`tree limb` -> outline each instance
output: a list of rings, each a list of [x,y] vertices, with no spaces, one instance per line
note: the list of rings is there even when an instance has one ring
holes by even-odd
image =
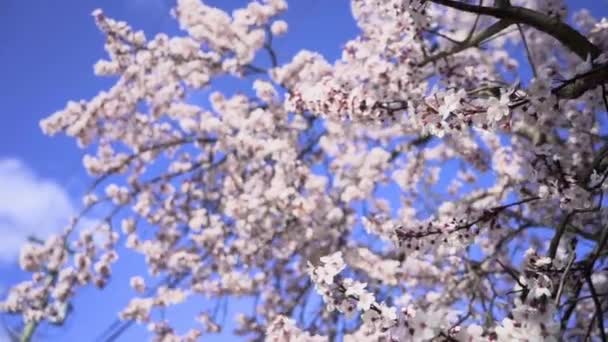
[[[443,58],[450,56],[465,50],[469,48],[477,46],[487,39],[502,31],[508,27],[513,23],[507,20],[500,20],[485,29],[474,37],[465,41],[462,43],[447,51],[440,52],[434,55],[429,57],[420,63],[420,66],[423,66],[429,63],[431,63]]]
[[[551,91],[560,98],[567,99],[574,99],[579,97],[587,91],[595,88],[608,82],[608,63],[599,66],[586,73],[577,76],[565,82]]]
[[[558,19],[550,17],[540,12],[519,6],[497,7],[479,6],[453,0],[428,0],[434,3],[467,12],[491,16],[497,18],[507,20],[519,24],[525,24],[545,33],[551,36],[559,41],[570,50],[579,56],[582,60],[586,60],[589,54],[594,60],[601,52],[601,50],[575,29]]]
[[[598,327],[602,340],[603,341],[607,341],[603,320],[604,320],[602,306],[599,300],[598,295],[593,284],[591,277],[591,270],[585,274],[585,278],[587,282],[594,303],[596,308],[596,319]]]

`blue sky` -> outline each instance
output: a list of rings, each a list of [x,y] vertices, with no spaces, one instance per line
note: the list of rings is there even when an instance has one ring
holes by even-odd
[[[62,225],[62,220],[80,207],[79,199],[92,180],[84,172],[81,162],[84,151],[78,149],[73,140],[62,136],[52,138],[42,135],[38,122],[53,112],[62,108],[68,100],[87,99],[111,85],[113,80],[96,78],[91,68],[97,60],[106,56],[103,50],[103,37],[96,28],[90,13],[96,8],[102,8],[108,16],[127,21],[136,29],[143,29],[149,37],[158,32],[178,33],[177,25],[169,15],[171,0],[0,0],[0,116],[4,120],[0,128],[0,234],[4,237],[0,242],[0,298],[5,292],[7,287],[24,278],[15,263],[16,242],[28,233],[46,234]],[[322,52],[330,61],[339,56],[341,45],[356,34],[357,30],[351,17],[348,0],[298,0],[289,2],[290,8],[284,17],[290,25],[289,35],[274,41],[280,61],[289,60],[299,49],[306,48]],[[108,292],[86,289],[76,297],[76,312],[63,329],[43,329],[39,339],[57,341],[90,340],[115,318],[115,312],[125,304],[131,294],[124,285],[112,283]],[[608,14],[608,0],[567,1],[574,7],[588,7],[597,18]],[[144,264],[138,257],[119,261],[115,279]],[[231,9],[242,5],[246,1],[228,0],[215,0],[208,3]],[[135,328],[125,336],[125,340],[141,336],[143,329]],[[123,276],[122,280],[125,284],[129,279]]]

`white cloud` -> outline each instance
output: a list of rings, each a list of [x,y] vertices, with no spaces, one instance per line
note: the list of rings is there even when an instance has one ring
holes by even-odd
[[[0,262],[7,262],[14,261],[18,255],[21,245],[27,240],[28,236],[45,237],[64,228],[68,222],[69,218],[76,213],[76,209],[66,191],[56,182],[40,177],[20,161],[16,159],[0,159]]]

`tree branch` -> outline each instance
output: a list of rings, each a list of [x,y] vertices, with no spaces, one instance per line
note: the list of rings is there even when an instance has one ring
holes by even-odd
[[[603,320],[604,320],[602,306],[599,300],[598,295],[593,284],[591,277],[591,272],[586,272],[585,276],[592,298],[596,308],[596,317],[599,332],[603,341],[607,341]]]
[[[531,49],[529,48],[525,34],[520,24],[517,24],[517,27],[521,36],[523,44],[525,48],[527,57],[535,78],[539,77],[538,76],[537,70],[535,64],[532,54]]]
[[[477,46],[487,39],[502,31],[508,27],[513,23],[507,20],[500,20],[485,29],[474,37],[465,41],[451,49],[447,51],[440,52],[434,55],[429,57],[420,63],[420,66],[423,66],[429,63],[431,63],[443,58],[450,56],[465,50],[469,48]]]
[[[542,13],[527,8],[516,6],[500,7],[502,8],[473,5],[453,0],[428,0],[434,3],[467,12],[491,16],[500,19],[511,21],[512,23],[525,24],[545,33],[551,36],[559,41],[570,50],[579,56],[582,60],[586,60],[589,54],[594,60],[601,52],[601,50],[575,29],[558,19],[550,17]]]
[[[551,91],[560,98],[567,99],[574,99],[579,97],[587,91],[595,88],[608,82],[608,63],[594,68],[588,72],[577,76],[565,82]]]
[[[20,338],[20,342],[27,342],[31,341],[35,331],[39,323],[38,321],[29,321],[24,328],[22,335]]]

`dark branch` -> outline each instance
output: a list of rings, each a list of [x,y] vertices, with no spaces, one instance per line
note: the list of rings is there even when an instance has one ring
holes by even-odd
[[[589,54],[594,60],[601,52],[601,50],[575,29],[556,18],[550,17],[542,13],[526,8],[517,6],[495,7],[479,6],[452,0],[430,0],[431,2],[467,12],[491,16],[500,19],[510,21],[511,23],[524,24],[530,26],[551,36],[559,41],[570,50],[579,56],[581,59],[586,60]]]
[[[445,58],[465,50],[469,48],[474,47],[480,45],[484,41],[499,33],[508,27],[513,23],[505,20],[501,20],[493,24],[472,38],[462,43],[447,51],[440,52],[434,55],[429,57],[419,64],[423,66],[429,63],[431,63],[440,59]]]
[[[598,295],[593,284],[591,277],[591,272],[587,272],[585,276],[592,298],[596,308],[596,312],[595,316],[598,326],[599,331],[602,339],[602,341],[607,341],[606,336],[606,332],[605,334],[603,319],[604,321],[602,306],[599,300]]]
[[[604,64],[592,69],[586,73],[577,76],[565,82],[561,85],[553,90],[554,94],[563,99],[574,99],[579,97],[587,91],[595,88],[608,82],[608,64]]]

